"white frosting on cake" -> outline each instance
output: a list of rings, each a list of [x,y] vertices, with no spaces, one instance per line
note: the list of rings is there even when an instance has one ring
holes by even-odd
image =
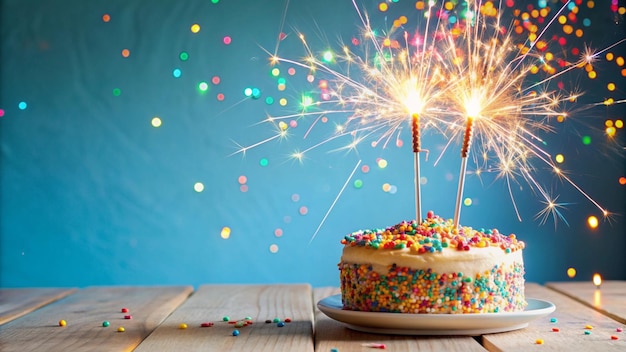
[[[491,270],[496,265],[507,265],[515,263],[523,264],[522,250],[507,253],[497,246],[492,246],[481,248],[473,248],[468,251],[450,249],[433,253],[417,253],[407,248],[392,250],[380,250],[364,247],[345,246],[340,262],[354,264],[370,264],[375,272],[382,274],[387,273],[389,265],[395,264],[400,267],[408,267],[412,269],[429,269],[437,273],[456,273],[460,272],[466,275],[473,275]]]

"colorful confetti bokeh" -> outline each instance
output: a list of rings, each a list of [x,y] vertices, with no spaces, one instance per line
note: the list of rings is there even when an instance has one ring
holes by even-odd
[[[369,1],[261,2],[245,4],[222,0],[162,4],[145,0],[94,2],[63,0],[64,6],[41,6],[37,0],[2,2],[2,54],[0,102],[1,163],[0,250],[0,286],[79,286],[99,284],[198,284],[216,282],[308,282],[316,286],[339,284],[337,268],[343,235],[359,229],[384,227],[415,217],[412,135],[401,82],[415,71],[423,75],[413,85],[434,90],[445,83],[423,80],[437,68],[449,73],[470,60],[463,48],[449,45],[482,18],[499,25],[478,42],[487,46],[492,38],[510,44],[513,69],[506,72],[507,61],[485,70],[484,76],[502,70],[501,78],[519,78],[519,94],[508,95],[513,106],[533,111],[519,115],[524,128],[518,130],[504,123],[477,125],[462,201],[462,224],[514,233],[527,243],[525,256],[528,281],[589,280],[598,272],[605,279],[625,279],[626,147],[625,5],[623,1],[503,0],[477,4],[464,1]],[[457,187],[464,120],[439,101],[423,114],[421,184],[423,208],[451,219]],[[491,112],[507,107],[502,98],[489,106]],[[452,90],[437,97],[453,101]]]

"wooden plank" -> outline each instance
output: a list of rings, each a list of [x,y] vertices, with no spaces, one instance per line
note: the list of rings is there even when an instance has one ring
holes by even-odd
[[[0,291],[0,325],[31,312],[39,308],[62,298],[76,291],[74,288],[2,288]]]
[[[146,337],[179,305],[193,292],[192,287],[93,287],[79,291],[45,307],[0,326],[0,348],[3,352],[14,351],[112,351],[131,350]],[[58,323],[62,319],[67,321],[67,326],[61,328]],[[131,312],[121,313],[121,307],[127,307]],[[102,326],[103,321],[109,321],[112,326],[106,327]],[[125,332],[116,332],[119,326],[125,327]],[[125,314],[131,314],[133,319],[124,319]]]
[[[166,351],[313,351],[313,311],[311,286],[303,285],[212,285],[202,286],[137,348],[136,352],[147,351],[151,352]],[[234,324],[222,321],[225,316],[229,316],[232,322],[244,320],[248,316],[253,323],[247,326],[236,328]],[[264,323],[275,318],[284,319],[291,318],[292,322],[286,323],[282,328],[276,323]],[[211,327],[201,327],[202,322],[211,322],[215,325]],[[186,329],[179,328],[181,323],[188,324]],[[232,336],[235,329],[241,333],[237,336]]]
[[[440,337],[430,336],[408,336],[373,334],[354,331],[348,328],[343,324],[328,317],[315,307],[315,351],[329,351],[334,348],[341,352],[369,350],[363,344],[384,344],[388,350],[399,351],[484,351],[484,349],[474,338],[465,336],[444,336]],[[314,299],[315,303],[324,298],[339,293],[339,288],[314,288]]]
[[[619,323],[596,311],[574,300],[555,291],[536,284],[526,283],[526,297],[550,301],[556,305],[556,311],[548,316],[532,321],[527,328],[506,333],[486,335],[482,337],[483,346],[491,351],[528,351],[535,348],[539,348],[543,351],[622,351],[626,350],[626,337],[624,333],[616,332],[617,328],[626,329],[624,324]],[[540,345],[536,343],[539,338],[545,342]],[[617,336],[620,340],[612,340],[611,335]],[[557,319],[556,323],[551,322],[552,317]],[[558,332],[551,331],[554,328],[559,328]],[[587,325],[592,326],[591,330],[586,329]],[[586,336],[585,331],[592,332]]]
[[[547,283],[546,286],[570,297],[588,306],[593,308],[617,321],[626,324],[626,281],[603,281],[599,289],[591,282],[558,282]]]

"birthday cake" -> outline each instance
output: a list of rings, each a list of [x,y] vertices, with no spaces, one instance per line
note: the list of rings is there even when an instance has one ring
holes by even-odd
[[[526,306],[524,291],[524,267],[522,253],[525,245],[512,234],[504,235],[495,230],[475,230],[469,227],[454,228],[452,220],[446,220],[429,212],[426,219],[419,225],[416,221],[402,222],[386,229],[362,230],[349,234],[341,241],[344,246],[339,266],[341,283],[341,296],[344,309],[359,311],[409,313],[490,313],[523,311]]]

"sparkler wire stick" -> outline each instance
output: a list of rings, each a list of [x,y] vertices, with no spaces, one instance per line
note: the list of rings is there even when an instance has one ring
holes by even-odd
[[[419,114],[415,113],[412,116],[412,141],[414,157],[415,188],[415,197],[416,217],[415,219],[418,224],[422,222],[421,213],[421,202],[420,165],[420,161],[419,154],[421,150],[420,144],[419,118]]]
[[[467,158],[469,154],[473,130],[474,117],[468,115],[464,138],[461,153],[461,158],[462,158],[460,174],[457,193],[455,210],[454,215],[454,228],[458,228],[460,219],[460,214],[465,180],[467,165]]]

